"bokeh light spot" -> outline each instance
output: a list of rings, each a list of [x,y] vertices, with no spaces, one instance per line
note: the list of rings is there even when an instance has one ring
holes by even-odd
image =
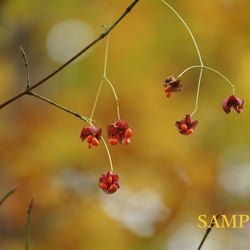
[[[153,235],[155,231],[155,224],[167,218],[171,209],[165,206],[160,196],[152,189],[144,189],[139,191],[133,192],[128,189],[123,187],[125,192],[119,192],[119,196],[115,197],[110,197],[113,199],[105,198],[101,199],[101,203],[102,207],[107,214],[113,218],[120,222],[134,233],[141,236],[145,237],[149,237]]]
[[[87,45],[93,40],[93,34],[92,30],[90,26],[84,22],[79,20],[67,20],[61,22],[57,24],[52,27],[48,34],[47,41],[47,50],[50,57],[55,61],[59,63],[63,63],[69,59],[82,49]],[[79,58],[81,59],[89,53],[85,53]]]

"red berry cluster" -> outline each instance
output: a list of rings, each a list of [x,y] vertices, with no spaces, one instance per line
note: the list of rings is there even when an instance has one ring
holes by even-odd
[[[198,123],[197,119],[193,121],[192,122],[191,117],[188,113],[183,120],[178,121],[177,120],[175,124],[180,133],[184,135],[189,135],[193,133]],[[235,95],[231,95],[226,99],[222,102],[222,107],[224,111],[228,114],[231,110],[231,108],[234,108],[239,114],[243,112],[243,108],[244,100],[236,97]],[[173,92],[180,92],[182,89],[183,83],[182,85],[181,79],[177,79],[173,76],[169,76],[165,81],[163,85],[167,98],[170,98]]]
[[[187,114],[184,119],[181,120],[176,122],[176,124],[175,124],[181,134],[185,135],[189,135],[193,133],[198,123],[198,121],[197,120],[193,121],[191,121],[190,115]]]
[[[107,173],[101,175],[101,177],[99,179],[99,187],[107,194],[111,194],[115,192],[120,188],[119,183],[119,176],[116,174],[112,174],[112,172],[111,171],[107,171]]]
[[[115,122],[108,124],[107,129],[107,134],[109,142],[112,145],[117,145],[118,143],[126,145],[130,144],[131,140],[130,141],[131,136],[132,138],[133,132],[131,128],[125,120],[119,120]],[[101,139],[102,129],[91,126],[87,127],[84,127],[81,132],[80,134],[80,138],[83,142],[86,139],[89,148],[91,148],[94,146],[98,146],[99,144],[99,140]]]
[[[93,146],[97,146],[99,145],[99,141],[101,138],[102,131],[101,128],[96,128],[92,126],[88,126],[90,127],[84,127],[81,132],[80,134],[80,138],[83,142],[86,138],[86,140],[88,144],[88,148],[92,148]]]
[[[233,107],[239,114],[243,112],[243,108],[244,100],[236,97],[233,95],[232,94],[229,98],[225,99],[222,103],[223,110],[228,114],[231,110],[231,107]]]
[[[108,124],[107,129],[108,136],[109,140],[110,145],[114,145],[118,144],[118,143],[127,145],[130,144],[130,139],[133,133],[127,122],[123,120],[119,120],[115,122]]]
[[[130,144],[130,138],[132,137],[133,133],[131,128],[126,121],[122,120],[116,120],[118,121],[108,124],[107,129],[107,135],[110,145],[117,145],[118,143],[126,145]],[[115,192],[120,188],[119,181],[119,175],[115,174],[112,174],[112,171],[108,171],[99,178],[99,187],[107,194],[111,194]],[[83,128],[80,134],[80,138],[82,141],[86,140],[88,144],[88,148],[92,148],[94,146],[98,146],[99,142],[102,137],[102,130],[101,128],[97,128],[93,126],[89,126]]]
[[[182,83],[180,79],[176,79],[175,77],[171,76],[169,76],[165,81],[165,82],[163,86],[164,87],[165,87],[164,93],[165,91],[167,98],[170,98],[173,92],[180,92],[182,89],[183,84]]]

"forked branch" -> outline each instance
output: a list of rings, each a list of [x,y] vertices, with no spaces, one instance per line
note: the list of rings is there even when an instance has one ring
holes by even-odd
[[[94,40],[79,52],[62,65],[60,67],[44,78],[36,83],[32,85],[27,85],[26,89],[9,99],[0,105],[0,109],[1,109],[6,106],[23,96],[30,93],[31,91],[47,81],[54,76],[79,57],[87,51],[97,43],[108,35],[120,22],[133,8],[139,1],[140,0],[134,0],[126,9],[122,15],[109,27],[101,34]]]

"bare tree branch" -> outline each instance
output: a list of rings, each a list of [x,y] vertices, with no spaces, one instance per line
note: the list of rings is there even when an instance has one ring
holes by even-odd
[[[67,66],[83,54],[97,43],[108,35],[120,22],[133,8],[139,1],[140,0],[134,0],[126,9],[122,15],[108,28],[94,40],[83,49],[66,62],[57,69],[43,79],[32,85],[27,85],[27,88],[21,92],[6,101],[0,105],[0,109],[1,109],[11,103],[23,96],[27,94],[32,90],[36,88],[42,84],[47,81]]]

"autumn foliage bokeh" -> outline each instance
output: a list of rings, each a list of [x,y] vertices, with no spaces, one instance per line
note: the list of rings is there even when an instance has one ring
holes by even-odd
[[[121,117],[128,121],[133,130],[133,139],[129,146],[110,147],[115,172],[120,175],[120,190],[108,197],[98,186],[98,177],[109,169],[109,161],[103,144],[89,149],[79,138],[82,127],[87,126],[85,122],[31,96],[25,96],[0,111],[0,197],[18,182],[18,190],[0,207],[0,250],[23,250],[25,215],[30,199],[34,197],[34,205],[31,222],[30,249],[42,250],[47,249],[79,250],[84,249],[104,250],[109,249],[163,249],[196,249],[205,231],[197,227],[199,214],[213,215],[221,211],[227,214],[250,214],[250,195],[249,188],[250,166],[249,100],[250,96],[248,78],[249,66],[249,35],[250,25],[249,12],[250,4],[247,0],[235,1],[169,1],[190,26],[196,38],[206,65],[217,69],[228,77],[236,86],[236,94],[245,99],[244,112],[240,115],[235,112],[225,115],[220,103],[231,94],[231,89],[225,81],[212,72],[204,70],[198,111],[193,118],[200,120],[194,134],[187,137],[177,133],[175,122],[194,109],[199,70],[193,69],[182,77],[183,91],[166,99],[162,86],[167,76],[179,74],[184,69],[197,63],[198,59],[192,42],[186,30],[173,13],[159,1],[140,1],[133,11],[111,32],[107,73],[115,88],[119,98]],[[63,55],[68,58],[81,49],[91,40],[103,32],[102,23],[107,24],[113,1],[109,0],[77,1],[61,1],[23,0],[23,1],[0,1],[0,103],[25,88],[25,70],[19,51],[20,44],[25,50],[29,61],[31,82],[38,81],[63,63]],[[105,41],[101,41],[83,56],[35,91],[85,116],[89,117],[103,72]],[[243,229],[213,230],[203,249],[249,249],[250,224]],[[95,125],[105,129],[110,122],[117,120],[115,99],[108,84],[104,84],[94,117]],[[56,25],[67,21],[79,23],[79,29],[71,36],[66,26],[58,40],[54,40],[49,36]],[[131,2],[126,0],[118,4],[114,19],[119,16]],[[63,49],[57,58],[50,50],[53,42]],[[72,45],[79,35],[82,39],[80,44]]]

